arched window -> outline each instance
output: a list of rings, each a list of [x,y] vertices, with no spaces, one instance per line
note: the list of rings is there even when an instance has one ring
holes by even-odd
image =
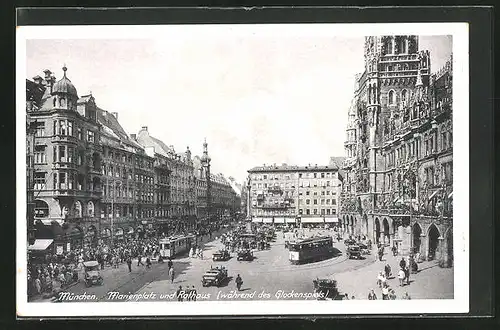
[[[76,201],[74,204],[74,213],[75,217],[82,217],[82,206],[80,201]]]
[[[392,89],[390,92],[389,90],[388,97],[388,103],[391,105],[395,104],[395,93]]]
[[[406,103],[408,99],[408,91],[405,89],[403,89],[401,93],[401,100],[403,104],[407,104]]]
[[[94,217],[94,205],[92,201],[89,201],[87,207],[87,212],[89,217]]]
[[[35,200],[34,210],[34,214],[35,218],[47,218],[49,215],[49,208],[48,204],[44,201],[40,200]]]

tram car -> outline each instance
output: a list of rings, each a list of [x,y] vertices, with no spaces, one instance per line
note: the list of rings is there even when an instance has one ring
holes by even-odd
[[[297,242],[289,242],[289,259],[292,264],[299,264],[303,263],[312,262],[325,259],[329,257],[333,254],[334,250],[333,245],[333,241],[332,237],[326,236],[320,237],[315,237],[302,240]]]
[[[161,260],[175,257],[184,253],[187,253],[195,243],[196,239],[194,235],[190,235],[184,236],[174,236],[166,238],[159,238],[160,256]]]

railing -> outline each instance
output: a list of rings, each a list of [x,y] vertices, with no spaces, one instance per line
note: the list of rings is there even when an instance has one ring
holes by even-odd
[[[68,135],[57,134],[53,136],[52,141],[55,142],[65,142],[75,144],[79,143],[78,142],[78,138],[70,135]]]
[[[418,61],[418,54],[409,54],[407,55],[386,55],[381,57],[380,60],[382,62],[392,62],[411,61]]]

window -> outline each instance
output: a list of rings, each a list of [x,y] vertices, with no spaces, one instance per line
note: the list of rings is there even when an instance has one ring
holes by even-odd
[[[330,181],[327,181],[326,186],[330,186]]]
[[[41,137],[45,136],[45,123],[41,122],[43,123],[37,123],[35,134],[36,137]]]
[[[47,163],[46,159],[45,146],[35,146],[34,159],[34,163],[37,164],[43,164]]]
[[[326,214],[329,215],[330,215],[330,209],[326,209]]]
[[[332,205],[336,205],[336,199],[332,199]]]
[[[317,211],[319,211],[317,209],[313,209],[313,214],[316,215],[317,215]]]
[[[330,203],[330,199],[326,199],[326,204],[329,205]]]
[[[66,184],[66,173],[59,173],[59,189],[67,189]]]
[[[311,193],[308,191],[306,191],[306,195],[309,195]]]
[[[321,209],[321,215],[325,215],[325,209]]]
[[[401,100],[404,106],[405,105],[406,105],[407,100],[408,96],[408,91],[406,89],[403,89],[402,93],[401,91]]]
[[[62,162],[66,162],[66,146],[59,146],[59,161]]]
[[[68,122],[67,131],[67,135],[69,136],[73,136],[73,122],[69,121]]]
[[[82,137],[82,128],[78,127],[77,130],[77,136],[79,140],[80,140],[84,139]]]
[[[34,187],[32,187],[36,190],[43,190],[46,182],[46,172],[35,172],[34,175]]]
[[[395,104],[395,93],[392,89],[390,92],[389,90],[388,97],[388,103],[391,105]]]
[[[314,205],[317,205],[318,204],[318,200],[316,199],[314,199],[313,202]]]
[[[299,173],[299,178],[302,178],[302,173]]]
[[[306,199],[306,204],[309,205],[310,204],[310,200],[308,199]]]
[[[87,132],[87,141],[90,142],[94,143],[95,141],[95,139],[94,132],[89,130]]]
[[[47,203],[43,201],[39,200],[36,200],[34,203],[34,214],[35,218],[47,218],[49,215],[49,207]]]
[[[325,173],[321,173],[321,178],[325,178]]]
[[[310,209],[306,209],[306,215],[310,215]]]
[[[267,175],[265,175],[263,176],[265,180],[267,179]]]
[[[334,215],[336,214],[336,209],[331,209],[331,214]]]
[[[66,122],[62,120],[60,120],[59,123],[59,135],[67,135],[67,129]]]
[[[89,217],[94,217],[94,205],[92,201],[89,201],[87,207],[87,212]]]

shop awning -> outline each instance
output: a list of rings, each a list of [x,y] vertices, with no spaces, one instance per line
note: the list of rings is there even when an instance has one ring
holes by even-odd
[[[323,223],[324,221],[323,217],[302,217],[301,222],[304,223]]]
[[[252,218],[252,222],[257,223],[261,223],[262,222],[262,218]]]
[[[285,218],[281,217],[275,217],[274,219],[274,223],[285,223]]]
[[[429,196],[428,200],[430,200],[436,196],[436,194],[441,190],[439,189],[438,189],[435,191]]]
[[[288,223],[296,223],[296,219],[294,218],[285,218],[285,222]]]
[[[33,245],[28,246],[28,250],[41,251],[45,250],[53,243],[53,239],[36,239]]]
[[[272,223],[273,219],[274,218],[265,217],[267,218],[263,218],[263,223]]]
[[[338,218],[334,217],[325,217],[325,222],[328,223],[338,223]]]

